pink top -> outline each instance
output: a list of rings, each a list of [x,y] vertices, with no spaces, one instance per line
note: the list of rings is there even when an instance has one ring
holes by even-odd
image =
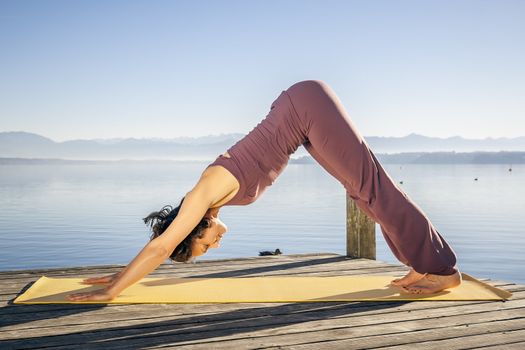
[[[239,180],[240,187],[236,195],[223,205],[249,205],[258,199],[268,186],[271,186],[287,165],[291,154],[295,152],[299,146],[305,142],[306,126],[293,107],[290,97],[286,91],[282,91],[278,98],[272,103],[269,114],[246,135],[226,151],[231,155],[231,159],[221,154],[207,168],[214,165],[221,165],[231,172]]]

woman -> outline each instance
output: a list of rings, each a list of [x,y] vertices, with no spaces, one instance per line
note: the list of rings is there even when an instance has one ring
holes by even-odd
[[[316,80],[307,80],[296,83],[281,93],[273,103],[267,116],[243,138],[218,157],[204,171],[195,187],[183,197],[178,207],[166,206],[144,218],[145,223],[151,225],[153,233],[149,242],[127,267],[115,275],[86,279],[85,284],[109,284],[106,288],[92,292],[71,294],[68,299],[76,301],[111,300],[126,288],[146,276],[168,258],[181,262],[187,262],[205,253],[210,248],[216,248],[227,228],[218,215],[220,208],[225,205],[247,205],[254,202],[276,179],[286,166],[290,156],[302,144],[320,165],[343,185],[347,193],[365,213],[378,223],[387,243],[398,260],[412,268],[404,278],[392,280],[392,284],[409,293],[434,293],[461,284],[461,275],[456,266],[456,255],[423,212],[395,183],[383,168],[347,114],[336,94],[326,83]]]

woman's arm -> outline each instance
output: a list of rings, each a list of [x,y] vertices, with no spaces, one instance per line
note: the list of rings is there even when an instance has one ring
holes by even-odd
[[[72,301],[104,301],[113,299],[121,293],[125,288],[141,279],[155,269],[166,259],[166,255],[155,240],[151,240],[140,252],[125,269],[121,271],[111,283],[111,284],[100,290],[88,292],[70,294],[66,297]]]
[[[196,226],[204,216],[208,210],[217,200],[217,198],[221,198],[231,191],[231,183],[227,183],[220,181],[214,181],[213,177],[207,176],[201,179],[191,192],[187,193],[177,216],[168,227],[161,235],[150,241],[110,285],[101,290],[91,292],[71,294],[67,297],[71,300],[81,301],[98,300],[110,300],[116,297],[126,288],[140,280],[154,270],[168,258],[174,250],[187,236]]]
[[[206,195],[205,191],[193,190],[187,194],[177,216],[163,233],[148,243],[139,254],[129,265],[123,272],[108,288],[109,293],[116,296],[120,294],[124,289],[138,281],[154,270],[171,255],[173,251],[187,236],[195,227],[206,213],[211,203],[211,199]]]
[[[119,275],[112,283],[101,290],[68,295],[68,299],[74,301],[97,301],[110,300],[116,297],[125,289],[143,278],[155,269],[166,260],[176,247],[193,229],[199,222],[209,208],[211,201],[204,191],[200,191],[197,187],[187,194],[177,216],[163,233],[163,234],[150,241]]]
[[[117,277],[110,285],[106,287],[107,291],[111,296],[116,297],[126,288],[140,280],[154,270],[166,260],[167,256],[161,248],[157,246],[157,242],[152,239],[128,265],[125,269],[122,274]]]

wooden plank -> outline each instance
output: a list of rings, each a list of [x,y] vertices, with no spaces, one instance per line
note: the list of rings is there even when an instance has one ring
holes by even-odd
[[[376,248],[375,223],[367,214],[358,207],[353,199],[348,195],[346,195],[346,254],[348,257],[359,258],[376,259]]]
[[[190,272],[202,270],[214,272],[218,271],[222,272],[229,271],[239,271],[257,269],[266,269],[270,271],[286,270],[300,268],[310,269],[319,266],[324,268],[337,266],[338,268],[341,264],[355,268],[367,268],[377,266],[391,266],[406,267],[401,265],[366,259],[349,259],[340,255],[339,257],[334,257],[318,258],[314,260],[301,261],[285,260],[275,260],[272,262],[263,262],[248,264],[230,265],[232,264],[212,265],[187,264],[189,265],[182,264],[175,266],[159,266],[154,272],[158,273],[163,272],[170,273],[174,271]],[[1,276],[0,281],[7,281],[13,278],[28,277],[32,277],[43,274],[68,275],[77,275],[82,273],[103,274],[113,273],[120,270],[120,268],[112,269],[94,268],[80,270],[58,269],[53,269],[32,274],[19,274],[15,272],[11,275]]]
[[[456,337],[450,334],[450,338],[430,341],[420,341],[412,343],[394,346],[389,345],[388,350],[413,350],[415,347],[427,350],[440,350],[445,349],[449,350],[464,349],[500,349],[498,350],[516,349],[523,350],[525,342],[525,329],[495,331],[491,331],[489,324],[482,327],[476,325],[472,327],[477,330],[486,329],[488,333]],[[292,349],[296,350],[319,349],[372,349],[381,348],[384,346],[373,347],[357,345],[355,341],[344,340],[335,342],[329,341],[300,345],[295,345],[287,347],[277,347],[280,349]],[[499,329],[499,324],[494,325]],[[485,345],[492,345],[489,348]]]
[[[352,348],[362,346],[366,348],[390,346],[415,346],[421,343],[440,346],[449,339],[472,337],[482,346],[501,345],[502,334],[512,332],[514,339],[504,344],[512,345],[525,341],[520,332],[523,328],[525,317],[525,286],[485,279],[487,283],[515,292],[513,298],[505,302],[483,301],[403,302],[297,303],[183,304],[75,305],[71,304],[41,305],[10,305],[0,308],[0,345],[2,349],[52,346],[58,348],[84,348],[86,341],[90,348],[119,349],[125,347],[158,347],[175,346],[182,348],[230,348],[281,347]],[[341,255],[329,254],[321,258],[317,256],[272,256],[274,266],[265,266],[269,261],[250,260],[251,267],[243,266],[241,259],[230,266],[222,260],[207,264],[195,264],[184,272],[172,270],[158,271],[157,276],[178,274],[197,275],[281,275],[305,274],[309,275],[370,274],[396,273],[402,275],[408,271],[407,267],[364,259],[340,259]],[[14,297],[27,282],[35,279],[35,275],[19,276],[17,271],[10,275],[6,273],[0,276],[0,286],[5,298]],[[91,268],[55,269],[52,273],[65,276],[72,276],[109,270],[97,266]],[[13,292],[3,292],[6,286]]]
[[[201,260],[194,264],[190,263],[164,263],[159,267],[182,266],[196,266],[205,264],[218,265],[244,265],[252,263],[259,264],[266,262],[264,261],[270,262],[274,260],[311,261],[320,258],[326,258],[335,257],[342,260],[347,258],[346,256],[334,253],[305,253],[303,254],[285,254],[273,256],[259,256],[238,258],[218,259]],[[29,274],[35,274],[51,271],[73,271],[91,269],[91,268],[98,269],[117,269],[127,265],[114,264],[116,265],[92,265],[80,266],[34,269],[13,270],[7,271],[0,271],[0,280],[5,275],[9,275],[15,272],[18,274],[28,273]]]
[[[130,348],[131,344],[135,347],[176,346],[180,348],[204,349],[259,348],[274,346],[302,345],[306,346],[330,343],[332,347],[358,348],[367,349],[378,347],[415,344],[432,341],[452,339],[461,344],[461,337],[484,336],[489,340],[488,334],[497,334],[503,332],[519,331],[523,329],[523,320],[516,318],[525,315],[525,309],[508,310],[506,315],[496,311],[476,313],[474,323],[471,315],[455,315],[444,318],[425,317],[424,313],[416,319],[394,321],[365,316],[350,316],[342,314],[338,318],[320,319],[311,315],[292,321],[299,315],[288,315],[272,322],[262,323],[265,319],[243,320],[235,322],[225,321],[218,325],[209,325],[205,319],[193,326],[186,324],[180,325],[167,321],[160,321],[152,325],[129,327],[125,325],[120,325],[98,331],[91,331],[79,329],[70,334],[58,335],[52,333],[47,336],[33,337],[21,336],[16,340],[3,342],[4,348],[40,346],[68,346],[72,349],[88,345],[94,349],[99,343],[103,348],[118,349]],[[516,340],[525,340],[523,333],[517,333]]]
[[[519,341],[515,343],[504,343],[504,345],[500,344],[490,346],[486,346],[482,345],[481,347],[469,348],[470,349],[475,350],[473,349],[480,350],[521,350],[525,349],[525,341]]]
[[[389,315],[385,316],[383,310],[387,305],[360,303],[333,306],[322,303],[315,305],[305,305],[298,307],[292,304],[266,303],[262,306],[227,304],[199,305],[200,311],[192,312],[191,307],[186,307],[184,312],[175,305],[155,308],[153,317],[151,307],[145,305],[141,307],[127,307],[123,304],[119,309],[104,310],[95,309],[83,311],[81,320],[74,320],[74,329],[81,330],[96,329],[102,327],[110,327],[115,324],[124,325],[143,325],[145,321],[151,319],[157,322],[163,318],[172,319],[176,316],[182,318],[200,316],[199,322],[210,324],[214,322],[222,323],[226,321],[245,320],[251,317],[256,318],[260,316],[261,311],[278,310],[278,314],[271,313],[272,317],[286,317],[287,313],[292,312],[327,313],[326,317],[332,317],[331,310],[336,307],[340,309],[343,307],[361,315],[382,317],[385,321],[391,319],[395,321],[408,319],[404,315],[398,316],[398,312],[409,313],[411,318],[417,318],[420,312],[424,312],[426,316],[437,317],[443,317],[454,314],[471,314],[482,311],[507,310],[518,308],[525,308],[525,292],[517,293],[519,299],[513,300],[502,304],[487,302],[482,304],[468,303],[460,304],[453,302],[433,307],[431,302],[425,305],[420,302],[406,304],[395,302],[387,303]],[[0,332],[0,338],[16,338],[18,332],[31,328],[33,336],[44,335],[57,332],[66,333],[70,331],[72,320],[64,312],[58,313],[48,312],[43,319],[36,319],[33,314],[18,315],[3,322]],[[225,312],[234,312],[233,317],[227,318],[221,314]],[[49,325],[48,318],[53,318],[54,322]],[[236,312],[243,310],[242,316]],[[71,313],[74,319],[77,314]],[[188,324],[186,319],[182,323]]]
[[[144,310],[152,311],[159,316],[167,315],[171,316],[192,315],[248,309],[253,309],[255,313],[262,309],[280,306],[279,310],[301,310],[301,306],[308,310],[312,310],[314,306],[299,304],[263,303],[243,303],[233,304],[198,304],[196,308],[194,304],[130,304],[124,305],[120,304],[98,305],[65,304],[47,305],[16,305],[1,309],[3,315],[15,324],[31,322],[35,319],[35,314],[41,315],[45,313],[45,319],[54,318],[82,312],[85,316],[95,311],[101,321],[106,317],[114,318],[116,314],[120,319],[125,315],[129,318],[133,318]],[[357,309],[376,308],[378,303],[384,307],[388,305],[406,310],[415,310],[423,308],[443,308],[452,306],[494,303],[490,301],[441,301],[436,303],[428,302],[380,302],[347,303],[347,307]],[[518,299],[522,297],[520,293],[525,287],[520,289],[507,287],[516,294],[512,297]],[[318,309],[334,307],[328,303],[318,303]],[[289,309],[285,305],[291,305]]]
[[[362,331],[364,326],[370,326],[365,336],[388,333],[389,326],[395,325],[395,332],[400,332],[399,324],[405,331],[413,331],[419,328],[441,328],[440,332],[451,325],[468,324],[474,319],[476,323],[515,318],[518,315],[525,315],[525,291],[516,299],[504,303],[496,302],[488,302],[476,305],[463,304],[455,305],[450,301],[446,307],[427,308],[433,304],[443,304],[434,302],[394,303],[369,305],[369,303],[335,303],[339,305],[326,305],[326,303],[276,304],[255,309],[237,310],[233,308],[228,311],[218,309],[210,314],[198,315],[192,314],[174,319],[171,314],[164,318],[156,314],[143,317],[123,318],[113,317],[108,321],[101,320],[96,312],[92,314],[92,319],[82,312],[82,321],[63,319],[64,324],[58,324],[57,318],[52,325],[40,328],[34,324],[30,325],[31,339],[24,339],[25,344],[34,337],[39,337],[40,341],[46,337],[53,341],[62,339],[58,335],[62,334],[70,340],[78,334],[89,334],[96,332],[101,339],[106,336],[109,340],[117,335],[125,336],[128,341],[137,334],[164,334],[168,328],[180,340],[193,341],[195,332],[200,332],[205,324],[207,335],[212,338],[221,337],[220,341],[233,340],[238,336],[224,336],[225,331],[228,335],[233,326],[243,339],[247,334],[250,338],[289,335],[293,337],[300,333],[309,333],[313,329],[326,335],[334,330],[337,334],[341,328],[357,327]],[[1,333],[2,339],[17,338],[29,333],[27,329],[15,329]],[[46,347],[58,344],[45,342]],[[301,340],[310,335],[300,335]],[[335,339],[331,333],[329,337],[324,339]],[[82,342],[86,340],[82,337],[77,341]],[[309,338],[309,342],[319,340]],[[42,320],[49,321],[46,315]],[[439,318],[439,327],[435,324]]]
[[[45,319],[49,318],[56,319],[52,327],[61,325],[62,321],[55,318],[66,315],[63,310],[77,310],[81,307],[89,306],[83,312],[84,318],[81,323],[90,323],[89,317],[93,315],[99,321],[105,320],[114,321],[116,316],[121,320],[125,319],[146,318],[151,311],[155,310],[155,317],[167,316],[202,315],[234,310],[246,310],[248,316],[252,311],[257,314],[261,309],[286,305],[292,305],[288,307],[279,307],[283,310],[296,310],[294,304],[278,303],[228,303],[224,304],[198,304],[197,311],[194,304],[131,304],[125,305],[116,303],[114,307],[108,307],[89,305],[62,304],[62,308],[58,309],[50,308],[46,310],[46,316],[42,325],[46,327]],[[392,302],[349,302],[346,307],[351,307],[354,311],[358,309],[369,314],[376,314],[374,310],[379,304],[384,307],[386,303],[396,311],[417,310],[426,309],[431,314],[434,309],[438,312],[444,310],[451,312],[456,309],[446,309],[452,307],[464,307],[470,310],[478,305],[480,310],[497,307],[498,303],[494,304],[490,301],[473,301],[421,302],[411,302],[407,303],[394,301]],[[35,319],[34,312],[9,314],[9,321],[0,322],[3,327],[0,332],[22,327],[18,324],[25,323],[23,327],[28,327],[26,323],[31,323],[30,327],[33,328],[39,325],[39,319]],[[518,290],[510,301],[514,302],[525,297],[525,293]],[[328,309],[335,307],[327,303],[316,303],[317,310]],[[306,311],[315,310],[312,305],[302,305]],[[15,308],[24,309],[27,305],[16,305]],[[9,324],[16,325],[9,328]],[[66,318],[65,325],[69,322]]]
[[[242,267],[246,268],[252,266],[277,266],[288,263],[290,264],[297,263],[297,264],[320,261],[331,262],[330,258],[334,262],[344,259],[345,257],[341,255],[306,257],[291,257],[282,255],[284,256],[263,257],[259,260],[253,259],[249,259],[244,263],[240,261],[232,261],[226,260],[221,263],[217,261],[207,262],[203,261],[193,264],[178,263],[174,264],[170,263],[163,263],[154,271],[158,273],[164,271],[169,272],[175,270],[189,270],[200,269],[206,267],[207,270],[214,268],[236,267]],[[56,275],[65,274],[77,275],[86,271],[90,271],[94,274],[109,274],[120,270],[127,265],[98,265],[96,266],[55,268],[51,269],[40,269],[30,272],[26,270],[24,272],[18,271],[3,272],[2,276],[0,276],[0,280],[7,280],[13,278],[38,276],[52,273]]]

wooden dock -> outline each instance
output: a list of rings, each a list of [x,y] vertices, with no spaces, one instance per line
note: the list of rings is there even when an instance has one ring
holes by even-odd
[[[42,275],[53,277],[86,277],[112,273],[122,269],[120,265],[0,272],[2,307],[0,313],[0,349],[146,349],[167,348],[188,349],[372,349],[380,348],[399,349],[525,349],[525,286],[503,281],[480,279],[490,284],[514,292],[509,301],[449,301],[262,303],[190,304],[85,304],[16,305],[11,302]],[[163,264],[148,277],[174,276],[181,277],[227,277],[291,275],[306,275],[323,276],[369,274],[392,274],[402,277],[409,269],[403,266],[361,258],[355,259],[333,253],[319,253],[201,261],[194,264]]]

